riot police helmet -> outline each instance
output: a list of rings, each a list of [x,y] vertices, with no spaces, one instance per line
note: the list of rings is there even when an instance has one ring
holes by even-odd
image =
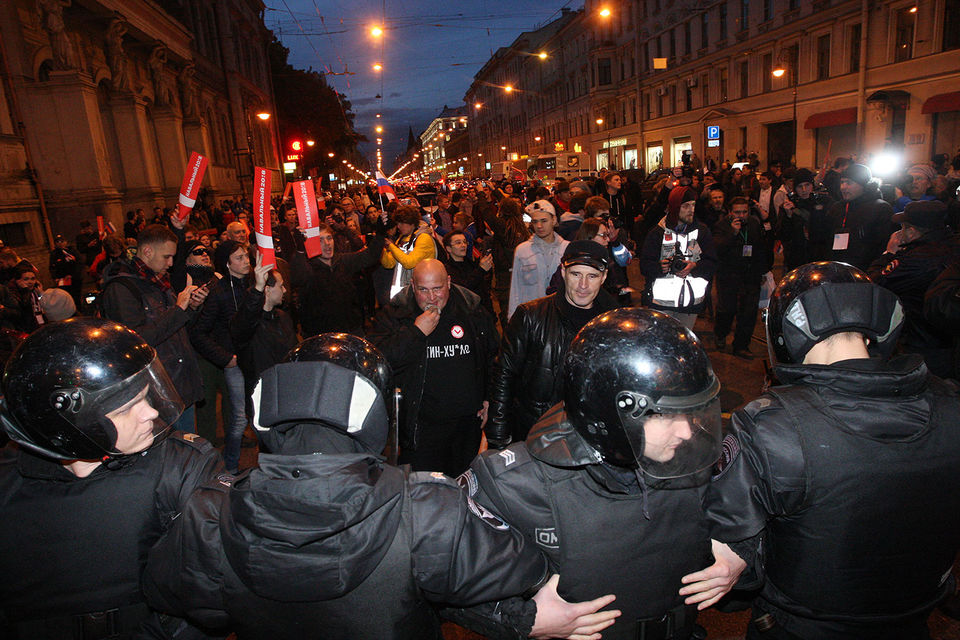
[[[596,453],[599,462],[640,470],[648,482],[671,483],[675,486],[690,486],[705,481],[720,452],[721,417],[718,399],[720,384],[696,335],[673,318],[659,312],[640,308],[621,308],[600,315],[584,326],[574,339],[565,357],[564,370],[564,408],[570,425]]]
[[[392,372],[387,360],[376,347],[364,339],[348,333],[324,333],[304,340],[290,351],[283,361],[263,372],[253,394],[256,411],[256,428],[261,437],[268,440],[298,425],[317,424],[337,430],[353,438],[368,452],[379,454],[386,444],[390,420],[387,399],[390,395]]]
[[[783,277],[772,293],[765,321],[769,354],[773,365],[788,365],[802,363],[807,353],[816,344],[834,334],[845,332],[860,333],[869,339],[871,352],[885,359],[892,354],[904,322],[903,307],[895,294],[871,282],[867,274],[853,266],[839,262],[815,262],[800,266]]]
[[[50,458],[62,460],[109,460],[140,452],[160,442],[183,412],[183,403],[152,347],[137,334],[123,325],[107,320],[79,317],[44,325],[28,336],[13,353],[5,368],[2,381],[3,396],[0,417],[6,435],[26,449]]]

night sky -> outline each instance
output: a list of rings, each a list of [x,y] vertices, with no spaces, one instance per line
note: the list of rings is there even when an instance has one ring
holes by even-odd
[[[497,48],[510,45],[521,32],[533,30],[559,17],[562,6],[579,10],[583,0],[456,0],[447,3],[436,0],[266,0],[265,23],[290,50],[289,61],[294,67],[340,73],[348,71],[356,75],[327,75],[328,82],[351,101],[357,131],[370,140],[360,148],[375,166],[376,113],[382,113],[384,170],[389,175],[395,156],[406,149],[409,125],[418,136],[445,105],[453,107],[461,104],[474,76]],[[386,30],[381,42],[370,35],[370,27],[382,23]],[[382,76],[372,69],[374,62],[383,63]]]

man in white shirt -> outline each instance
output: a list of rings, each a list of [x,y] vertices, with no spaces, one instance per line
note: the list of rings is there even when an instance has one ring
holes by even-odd
[[[548,200],[538,200],[525,208],[527,214],[531,219],[531,225],[534,235],[529,239],[517,245],[514,255],[511,279],[508,315],[512,315],[519,304],[545,296],[550,280],[559,265],[561,256],[569,243],[554,232],[558,223],[554,206]]]

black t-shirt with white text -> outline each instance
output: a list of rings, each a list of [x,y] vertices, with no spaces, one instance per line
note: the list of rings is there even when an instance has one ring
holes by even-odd
[[[439,323],[427,338],[427,356],[424,388],[420,409],[420,417],[427,421],[434,422],[474,415],[481,408],[481,381],[477,380],[476,353],[476,337],[467,323],[447,305],[441,315]]]

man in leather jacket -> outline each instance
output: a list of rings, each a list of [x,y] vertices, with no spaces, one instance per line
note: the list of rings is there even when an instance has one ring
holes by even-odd
[[[385,398],[391,387],[390,365],[371,343],[349,334],[323,334],[302,342],[280,363],[265,371],[254,393],[258,435],[267,453],[261,453],[259,468],[229,484],[217,481],[198,491],[151,553],[144,588],[153,605],[195,620],[207,627],[235,630],[240,639],[441,639],[440,626],[430,602],[440,602],[463,606],[516,594],[537,595],[525,619],[526,629],[536,637],[595,632],[611,622],[613,614],[592,612],[610,602],[610,598],[570,606],[558,600],[543,557],[519,532],[465,496],[454,481],[438,473],[416,473],[386,464],[378,454],[387,443],[389,415]]]
[[[956,420],[960,407],[957,388],[929,374],[919,355],[890,358],[903,322],[903,310],[896,295],[868,281],[866,274],[844,263],[808,263],[786,275],[772,295],[766,330],[775,374],[781,383],[733,415],[733,432],[724,439],[724,457],[704,499],[712,530],[718,563],[685,579],[687,600],[707,607],[724,594],[747,566],[739,587],[760,587],[746,638],[778,640],[861,638],[898,640],[929,639],[926,620],[931,610],[954,586],[949,573],[959,546],[955,533],[960,527],[960,441]]]
[[[615,594],[622,616],[602,634],[605,640],[682,640],[705,637],[695,623],[697,611],[679,596],[682,575],[710,564],[710,542],[700,500],[720,446],[719,382],[697,337],[677,321],[657,311],[628,307],[606,312],[583,327],[566,352],[563,379],[563,400],[541,418],[524,442],[516,442],[504,450],[483,452],[459,480],[472,498],[516,526],[549,557],[552,569],[561,575],[558,592],[566,599],[588,599],[609,591]],[[467,611],[464,619],[450,616],[467,625],[491,635],[480,611]]]
[[[488,444],[493,448],[504,448],[512,441],[523,441],[532,426],[544,412],[561,399],[562,391],[561,369],[566,350],[574,336],[589,320],[616,306],[616,300],[600,286],[605,278],[608,264],[608,251],[593,240],[572,241],[565,250],[561,262],[564,284],[563,290],[518,306],[502,337],[499,355],[494,370],[490,415],[486,430]]]

